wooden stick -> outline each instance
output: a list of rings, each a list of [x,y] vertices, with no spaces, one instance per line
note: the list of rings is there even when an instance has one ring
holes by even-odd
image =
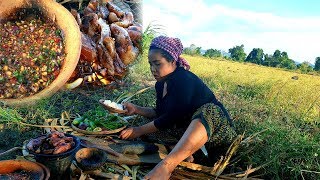
[[[209,173],[210,174],[213,168],[213,167],[204,166],[202,165],[188,162],[184,162],[184,161],[180,163],[179,166],[185,167],[192,170],[201,171],[207,173]]]
[[[81,140],[82,141],[85,143],[80,143],[84,146],[92,148],[97,148],[103,150],[108,153],[117,157],[119,157],[123,154],[117,152],[112,149],[107,145],[100,145],[97,143],[92,143],[95,141],[90,141],[88,138],[80,136],[76,136],[79,137]]]

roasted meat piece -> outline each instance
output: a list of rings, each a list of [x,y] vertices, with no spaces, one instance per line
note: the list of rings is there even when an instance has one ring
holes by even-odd
[[[134,18],[132,13],[131,12],[127,12],[124,14],[124,18],[123,16],[122,21],[116,22],[115,23],[119,26],[126,28],[132,25],[133,25]]]
[[[81,30],[90,37],[92,38],[93,37],[97,34],[99,33],[99,26],[97,20],[98,22],[98,15],[94,13],[92,13],[85,15],[82,19],[82,23]]]
[[[113,60],[109,53],[108,53],[106,48],[102,45],[99,44],[97,47],[98,53],[99,61],[104,68],[106,68],[107,72],[108,75],[113,76],[114,74],[114,69]]]
[[[64,143],[66,142],[62,143],[58,144],[59,145],[55,147],[53,153],[54,154],[58,154],[63,153],[67,151],[72,148],[72,143]]]
[[[57,154],[65,152],[72,148],[75,144],[72,137],[65,136],[65,134],[61,132],[56,131],[52,131],[46,135],[41,136],[35,139],[31,139],[27,145],[28,150],[29,150],[35,153],[50,154]]]
[[[80,28],[82,26],[82,22],[80,16],[80,14],[76,11],[78,10],[72,9],[71,10],[71,14],[73,15],[77,22]]]
[[[81,51],[80,59],[81,59],[85,60],[89,62],[93,62],[97,61],[97,53],[95,45],[93,41],[85,34],[81,33],[81,40],[82,44]]]
[[[124,15],[125,14],[124,11],[123,11],[117,6],[110,2],[109,1],[106,5],[109,11],[114,13],[118,16],[116,17],[122,18]]]
[[[116,50],[120,58],[125,65],[127,65],[134,61],[138,55],[138,50],[137,48],[133,46],[132,42],[128,33],[125,29],[115,24],[111,24],[110,27],[112,35],[115,37],[115,42]]]
[[[97,13],[99,18],[101,18],[107,20],[108,17],[110,12],[109,11],[105,6],[100,6],[99,9],[98,13]]]
[[[119,57],[119,56],[116,52],[116,56],[114,60],[115,74],[116,77],[120,79],[121,78],[125,75],[126,70],[126,66]]]
[[[99,2],[96,0],[92,0],[88,3],[87,7],[91,9],[91,10],[95,12],[96,11],[98,10],[99,6]]]
[[[141,50],[142,37],[142,33],[141,31],[131,30],[133,29],[128,29],[127,31],[129,35],[131,40],[135,47],[137,47]]]
[[[117,22],[120,21],[120,20],[115,13],[111,12],[110,12],[108,16],[108,22],[111,23]]]
[[[35,151],[42,145],[46,138],[46,136],[41,136],[35,139],[31,139],[26,146],[28,150],[33,151]]]

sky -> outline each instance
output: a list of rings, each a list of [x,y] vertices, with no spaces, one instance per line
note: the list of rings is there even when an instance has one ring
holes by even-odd
[[[305,61],[314,64],[316,57],[320,57],[320,0],[143,0],[143,26],[146,27],[150,24],[159,25],[163,26],[162,33],[168,36],[180,38],[185,48],[193,44],[205,50],[211,48],[226,51],[231,48],[243,44],[247,56],[253,48],[260,48],[264,50],[264,53],[271,54],[276,50],[288,52],[289,58],[301,63]]]

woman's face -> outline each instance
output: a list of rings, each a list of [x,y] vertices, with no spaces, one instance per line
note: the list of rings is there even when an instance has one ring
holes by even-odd
[[[163,57],[159,50],[153,50],[153,49],[149,51],[148,58],[150,66],[151,73],[152,73],[154,77],[157,81],[161,81],[164,77],[173,72],[176,68],[176,61],[168,62],[166,58]]]

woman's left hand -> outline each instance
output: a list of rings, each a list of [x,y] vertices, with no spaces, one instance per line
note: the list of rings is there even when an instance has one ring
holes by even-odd
[[[171,172],[170,169],[169,164],[165,163],[163,162],[165,161],[162,161],[156,165],[143,179],[148,180],[155,180],[153,179],[162,180],[168,180],[170,178],[172,170]]]
[[[140,137],[140,133],[138,127],[129,127],[129,128],[122,130],[119,136],[122,139],[132,139]]]

